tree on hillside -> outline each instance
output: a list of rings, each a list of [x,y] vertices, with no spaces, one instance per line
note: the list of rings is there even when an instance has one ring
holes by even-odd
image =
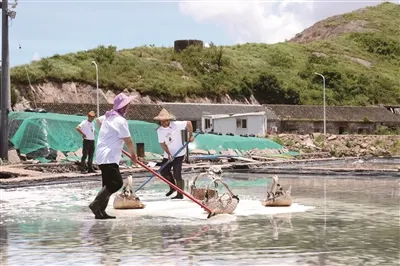
[[[243,84],[247,89],[251,91],[259,103],[264,104],[300,104],[300,97],[298,92],[294,89],[290,88],[286,90],[283,88],[281,86],[275,75],[267,74],[261,74],[253,81],[244,81]]]

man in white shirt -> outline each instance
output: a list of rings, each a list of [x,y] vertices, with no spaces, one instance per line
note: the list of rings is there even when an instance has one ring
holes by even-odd
[[[82,136],[83,140],[83,144],[81,162],[81,172],[83,173],[87,173],[86,170],[86,159],[88,156],[88,165],[87,169],[89,173],[95,173],[95,170],[93,168],[93,158],[95,147],[95,130],[93,121],[96,115],[94,111],[89,111],[87,120],[82,121],[76,128],[76,129]]]
[[[189,132],[189,142],[194,142],[192,122],[188,121],[170,121],[175,119],[175,117],[169,113],[166,109],[162,109],[158,116],[155,117],[154,120],[159,121],[160,126],[157,130],[158,138],[160,144],[164,151],[164,156],[163,160],[160,165],[163,165],[169,161],[168,165],[161,170],[161,175],[167,179],[172,183],[177,185],[180,189],[184,190],[184,182],[182,178],[182,165],[186,151],[184,148],[172,161],[172,157],[183,145],[182,136],[181,131],[187,129]],[[183,195],[178,192],[176,196],[171,199],[183,199]],[[170,196],[175,190],[170,185],[170,191],[166,193],[166,196]],[[173,177],[171,172],[171,168],[173,168]]]
[[[111,195],[119,190],[123,185],[122,177],[119,168],[120,161],[124,144],[126,145],[131,156],[131,161],[135,164],[137,160],[137,156],[135,152],[133,140],[130,133],[125,115],[129,104],[135,97],[131,96],[127,96],[123,93],[119,93],[114,100],[113,110],[107,111],[101,122],[96,151],[96,161],[100,168],[102,173],[102,188],[94,200],[89,206],[95,216],[95,219],[113,219],[116,217],[108,215],[105,211]]]

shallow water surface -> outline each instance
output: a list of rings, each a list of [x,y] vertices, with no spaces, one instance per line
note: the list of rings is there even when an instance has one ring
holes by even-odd
[[[291,185],[294,204],[287,208],[264,208],[259,201],[265,196],[266,185],[271,179],[253,174],[247,180],[225,177],[230,187],[241,199],[234,215],[223,215],[209,219],[200,207],[188,200],[173,201],[163,196],[168,186],[155,180],[137,194],[147,206],[142,210],[113,210],[112,198],[107,210],[111,214],[116,214],[117,220],[96,221],[87,206],[99,190],[100,182],[80,183],[5,190],[1,190],[1,218],[0,222],[1,250],[1,265],[234,265],[399,265],[400,221],[399,206],[400,195],[398,179],[370,178],[366,179],[317,177],[310,178],[280,176],[283,187]]]

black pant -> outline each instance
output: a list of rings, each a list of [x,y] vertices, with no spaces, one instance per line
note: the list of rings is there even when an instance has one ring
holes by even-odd
[[[99,165],[102,175],[102,187],[106,186],[107,190],[111,193],[115,193],[116,192],[123,186],[123,182],[121,174],[119,169],[119,165],[115,163],[113,164],[103,164]]]
[[[166,178],[168,178],[170,175],[171,168],[173,168],[173,174],[176,181],[182,180],[182,173],[181,175],[182,169],[182,165],[184,158],[184,156],[179,156],[181,157],[176,157],[173,161],[167,164],[161,171],[161,175]],[[164,158],[161,163],[161,165],[163,165],[169,160],[166,158]]]
[[[88,158],[88,168],[89,170],[92,169],[93,157],[95,148],[95,144],[94,140],[90,140],[84,139],[83,142],[83,148],[82,153],[81,164],[82,170],[85,170],[85,163],[87,156]]]

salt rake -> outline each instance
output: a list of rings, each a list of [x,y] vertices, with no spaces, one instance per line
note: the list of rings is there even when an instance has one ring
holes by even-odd
[[[158,173],[143,163],[141,161],[137,160],[137,164],[139,165],[169,185],[175,189],[175,190],[184,195],[188,198],[192,200],[192,201],[200,206],[204,209],[209,213],[207,217],[208,218],[210,218],[216,215],[211,209],[198,201],[193,197],[189,194],[182,190],[174,184],[169,181]],[[131,158],[130,154],[124,150],[121,151],[128,157]]]

